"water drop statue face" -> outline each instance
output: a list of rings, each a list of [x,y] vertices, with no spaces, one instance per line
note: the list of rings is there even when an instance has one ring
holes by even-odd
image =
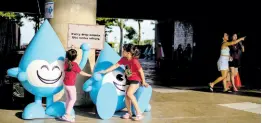
[[[125,108],[125,100],[126,88],[129,86],[125,84],[127,80],[124,73],[124,66],[121,66],[111,72],[104,74],[102,74],[96,73],[102,70],[105,70],[119,61],[121,57],[113,50],[109,44],[105,43],[104,44],[104,49],[101,51],[94,68],[94,75],[88,80],[84,83],[83,88],[84,91],[89,92],[91,99],[96,106],[98,114],[99,115],[101,119],[108,119],[112,117],[116,111],[119,111]],[[152,88],[150,87],[146,89],[142,87],[140,87],[135,95],[137,97],[139,106],[142,106],[141,110],[144,112],[145,108],[142,107],[150,106],[149,101],[151,97],[152,92]],[[141,100],[140,102],[140,98],[144,98]]]
[[[9,69],[7,72],[9,76],[16,77],[21,83],[25,89],[35,96],[35,102],[31,103],[32,104],[27,105],[22,115],[23,119],[48,118],[52,117],[58,117],[63,115],[65,111],[65,107],[63,102],[53,102],[53,96],[59,92],[63,89],[64,69],[65,50],[58,37],[51,26],[46,19],[38,31],[33,38],[27,48],[21,60],[20,59],[19,67]],[[83,69],[83,68],[87,61],[88,55],[88,44],[83,44],[81,48],[83,51],[83,55],[82,59],[79,66]],[[47,98],[46,110],[42,107],[42,96]]]
[[[94,68],[94,75],[88,80],[84,83],[83,90],[87,92],[89,92],[91,99],[95,105],[96,104],[104,101],[97,101],[100,100],[111,100],[111,102],[115,102],[110,106],[107,106],[111,108],[109,110],[107,107],[107,111],[104,112],[111,112],[112,116],[116,110],[120,110],[124,108],[125,108],[125,102],[124,97],[125,99],[126,84],[126,80],[124,72],[124,67],[120,67],[115,70],[104,75],[96,73],[102,70],[104,70],[108,68],[119,61],[121,57],[114,51],[114,50],[109,44],[105,43],[104,44],[104,49],[102,50],[101,51]],[[101,89],[104,85],[108,85],[110,89],[109,90],[105,89],[105,93],[102,92]],[[104,95],[106,97],[102,98],[97,98],[99,94],[99,90],[100,91],[100,95]],[[105,119],[109,118],[110,117],[106,117]],[[106,103],[109,105],[111,104]],[[110,101],[105,101],[108,102]]]
[[[126,79],[125,75],[122,68],[122,71],[121,68],[116,70],[115,70],[104,75],[103,79],[102,80],[102,84],[110,83],[114,85],[116,89],[117,94],[118,96],[122,96],[125,95],[126,89]]]

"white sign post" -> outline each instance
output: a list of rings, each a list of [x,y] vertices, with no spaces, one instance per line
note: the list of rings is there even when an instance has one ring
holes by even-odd
[[[89,44],[91,49],[97,49],[101,50],[103,49],[103,45],[105,40],[105,26],[103,25],[93,25],[75,24],[69,24],[68,33],[68,48],[73,46],[79,48],[80,48],[81,44],[86,43],[88,43]]]
[[[46,2],[45,5],[45,18],[49,19],[47,18],[53,18],[54,16],[54,2]]]

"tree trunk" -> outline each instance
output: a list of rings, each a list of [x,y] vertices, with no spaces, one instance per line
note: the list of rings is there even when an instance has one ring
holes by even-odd
[[[120,34],[120,40],[119,51],[119,55],[122,56],[122,51],[123,37],[123,21],[121,18],[119,22]]]
[[[140,44],[141,38],[141,23],[138,19],[138,46]]]
[[[35,34],[36,34],[40,26],[40,18],[37,14],[35,17],[34,15],[35,28]]]

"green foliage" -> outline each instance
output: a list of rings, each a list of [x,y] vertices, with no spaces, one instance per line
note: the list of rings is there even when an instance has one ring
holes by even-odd
[[[23,17],[20,13],[8,12],[1,12],[0,10],[0,20],[1,18],[4,19],[2,18],[7,19],[13,21],[19,25],[19,26],[23,26],[23,22],[22,24],[21,20]]]
[[[116,19],[115,24],[112,26],[117,26],[121,28],[121,29],[125,29],[126,27],[125,22],[127,21],[124,19]]]
[[[96,19],[96,23],[100,25],[105,25],[106,28],[110,28],[110,26],[115,26],[115,21],[116,23],[117,19],[111,18],[102,18],[100,17]]]
[[[112,30],[111,26],[118,26],[120,29],[120,46],[119,44],[120,52],[120,56],[122,52],[121,50],[122,50],[121,46],[122,48],[123,40],[123,31],[125,28],[126,27],[124,23],[126,21],[122,19],[106,18],[97,18],[96,21],[97,24],[100,25],[105,25],[106,31],[106,35],[107,37],[108,33],[112,32]]]
[[[138,41],[138,39],[136,38],[132,40],[131,43],[135,45],[152,45],[153,44],[153,40],[149,40],[148,38],[148,40]]]
[[[150,44],[151,46],[153,44],[153,40],[145,40],[140,42],[143,42],[144,45]]]
[[[36,22],[35,23],[35,27],[34,25],[35,34],[37,31],[40,27],[41,22],[45,21],[44,20],[44,16],[42,13],[41,15],[37,14],[24,14],[23,18],[24,16],[26,18],[30,21]]]
[[[131,41],[131,43],[135,45],[138,45],[139,43],[138,39],[137,38]]]
[[[116,43],[114,42],[108,42],[109,46],[110,44],[112,48],[113,47],[114,48]]]
[[[107,34],[107,33],[111,33],[112,31],[112,30],[111,26],[115,26],[116,24],[117,19],[111,18],[102,18],[100,17],[96,19],[96,23],[99,25],[105,25],[106,31],[106,36]]]
[[[8,19],[15,19],[16,15],[14,12],[0,12],[0,16]]]
[[[134,39],[136,37],[137,33],[133,27],[126,26],[125,29],[127,31],[127,35],[126,33],[125,38],[129,39],[130,40]]]
[[[28,19],[30,20],[28,21],[40,22],[44,20],[44,15],[34,14],[24,14],[23,18],[24,17]]]

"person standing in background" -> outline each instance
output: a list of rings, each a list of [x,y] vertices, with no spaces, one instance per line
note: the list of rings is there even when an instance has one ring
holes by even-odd
[[[157,62],[156,60],[157,64],[157,68],[160,68],[160,64],[163,59],[164,61],[164,54],[162,46],[162,45],[159,41],[158,45],[157,54],[156,53],[157,57]]]
[[[215,81],[209,83],[208,85],[211,92],[213,92],[213,87],[218,83],[222,81],[223,81],[224,91],[222,92],[229,92],[230,90],[228,86],[227,85],[227,78],[226,78],[228,74],[229,68],[230,52],[229,46],[231,46],[237,44],[242,41],[244,41],[245,37],[240,38],[234,41],[228,42],[228,34],[226,33],[224,33],[223,40],[220,51],[220,55],[219,59],[217,63],[218,67],[218,69],[221,73],[221,77],[220,75]]]
[[[238,74],[238,69],[240,66],[240,60],[242,52],[244,52],[244,47],[242,43],[243,42],[240,42],[236,44],[229,47],[230,49],[230,56],[231,60],[229,61],[230,73],[230,78],[233,88],[234,91],[238,91],[238,90],[235,84],[235,76],[239,75]],[[236,41],[237,39],[237,35],[235,32],[232,37],[232,41]]]
[[[152,44],[151,46],[150,44],[150,48],[147,54],[149,59],[152,60],[153,50]]]
[[[148,46],[147,46],[143,54],[144,54],[144,59],[147,60],[148,58],[148,53],[147,55],[149,48]]]
[[[190,44],[188,42],[187,46],[184,51],[185,63],[186,67],[188,67],[191,61],[192,57],[192,49]]]
[[[183,53],[182,44],[179,44],[177,49],[176,52],[176,57],[178,68],[181,68],[183,63],[183,57],[184,59]]]

